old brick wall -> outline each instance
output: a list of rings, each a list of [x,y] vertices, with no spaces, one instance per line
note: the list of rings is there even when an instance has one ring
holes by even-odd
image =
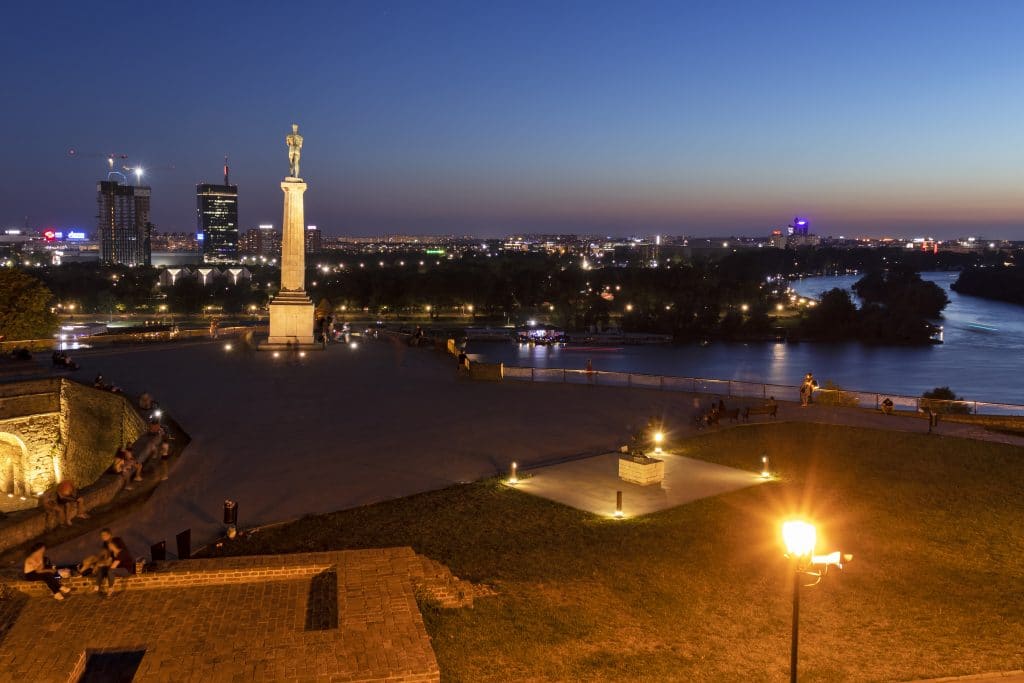
[[[79,486],[87,485],[98,478],[111,464],[116,449],[124,444],[133,442],[142,432],[145,424],[124,396],[63,380],[61,387],[61,437],[65,447],[61,461],[62,475]]]

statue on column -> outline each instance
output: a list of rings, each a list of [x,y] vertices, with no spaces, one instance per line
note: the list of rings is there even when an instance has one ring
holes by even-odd
[[[286,142],[288,146],[288,151],[290,170],[288,177],[299,178],[299,165],[301,154],[301,149],[303,142],[303,138],[298,132],[298,124],[292,124],[292,133],[286,136]]]

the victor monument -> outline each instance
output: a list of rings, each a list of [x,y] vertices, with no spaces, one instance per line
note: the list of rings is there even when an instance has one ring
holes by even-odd
[[[314,305],[305,292],[305,232],[303,195],[308,185],[299,177],[299,164],[303,139],[298,132],[298,124],[292,124],[292,133],[286,136],[290,169],[289,174],[281,183],[284,196],[280,289],[270,304],[270,325],[269,338],[263,348],[283,348],[289,344],[314,347]]]

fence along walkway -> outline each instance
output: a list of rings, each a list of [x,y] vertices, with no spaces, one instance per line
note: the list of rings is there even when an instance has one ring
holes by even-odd
[[[741,381],[642,374],[635,373],[513,366],[505,366],[502,373],[505,379],[525,381],[640,388],[762,400],[772,397],[778,400],[799,401],[799,386]],[[892,400],[894,410],[919,410],[929,406],[937,412],[942,412],[999,416],[1024,416],[1024,405],[995,403],[978,401],[947,401],[888,393],[819,388],[815,392],[814,401],[819,404],[880,409],[885,398]]]

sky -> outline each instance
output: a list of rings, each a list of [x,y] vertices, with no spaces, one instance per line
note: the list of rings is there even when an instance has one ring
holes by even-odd
[[[1024,240],[1024,56],[1024,2],[845,2],[510,2],[225,2],[14,3],[0,26],[0,126],[6,133],[0,156],[8,180],[0,185],[0,227],[95,227],[95,181],[105,178],[107,153],[127,154],[129,165],[142,165],[153,191],[152,218],[161,232],[195,230],[195,183],[220,181],[223,156],[230,155],[233,183],[239,184],[241,229],[282,221],[280,181],[288,170],[284,138],[294,121],[305,138],[301,170],[307,183],[306,220],[330,234],[430,233],[493,236],[526,231],[607,234],[761,235],[800,214],[822,235],[976,235]]]

